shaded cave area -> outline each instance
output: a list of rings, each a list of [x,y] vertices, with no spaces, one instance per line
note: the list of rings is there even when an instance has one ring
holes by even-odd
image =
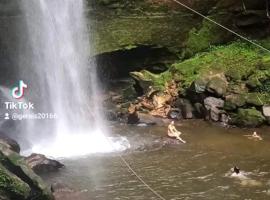
[[[139,46],[133,49],[128,49],[116,51],[108,53],[101,54],[95,57],[98,69],[98,75],[101,81],[106,84],[110,83],[112,81],[129,78],[130,77],[129,73],[135,71],[139,71],[144,69],[156,74],[162,73],[168,69],[168,66],[176,60],[177,60],[177,56],[166,48],[151,46]]]

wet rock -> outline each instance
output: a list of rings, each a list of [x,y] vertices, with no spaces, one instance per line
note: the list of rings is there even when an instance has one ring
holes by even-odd
[[[137,113],[135,112],[136,113],[132,113],[128,115],[127,122],[129,124],[138,124],[140,122],[140,118],[139,118]]]
[[[173,146],[183,144],[181,141],[171,138],[167,137],[163,137],[162,140],[162,146]]]
[[[26,200],[33,199],[52,200],[53,198],[51,193],[45,184],[31,169],[24,160],[24,158],[14,151],[10,150],[10,145],[2,142],[0,145],[0,191],[1,197],[8,197],[7,200]]]
[[[65,184],[63,183],[55,183],[51,185],[51,190],[53,193],[53,197],[54,195],[55,200],[89,200],[89,198],[86,194],[87,190],[77,191],[71,188]]]
[[[117,121],[118,119],[118,115],[115,111],[111,110],[108,110],[105,112],[105,116],[107,120],[112,121]]]
[[[1,133],[0,134],[0,144],[7,145],[8,145],[9,148],[13,151],[17,153],[20,153],[20,147],[18,143],[14,140],[6,136],[5,134]]]
[[[133,104],[132,103],[128,109],[127,123],[130,124],[138,124],[140,121],[140,119],[138,115],[137,109],[138,109],[136,105]]]
[[[63,167],[64,167],[64,165],[58,161],[46,158],[47,157],[41,154],[31,154],[31,155],[25,158],[26,163],[28,164],[35,173],[40,174],[48,172],[56,171]]]
[[[270,106],[268,105],[266,105],[262,107],[263,114],[265,117],[269,125],[270,123]]]
[[[227,126],[229,123],[230,118],[229,118],[228,114],[224,113],[222,113],[220,117],[220,123],[221,121],[222,125]]]
[[[183,119],[183,117],[180,109],[171,109],[168,115],[169,118],[172,119],[178,120]]]
[[[244,127],[256,127],[262,125],[266,120],[262,113],[254,108],[248,109],[243,109],[239,108],[237,114],[232,115],[232,118],[230,123]]]
[[[189,100],[187,99],[179,98],[181,99],[177,99],[175,103],[175,106],[181,110],[183,118],[186,119],[190,119],[194,118],[194,112],[195,112],[194,108]]]

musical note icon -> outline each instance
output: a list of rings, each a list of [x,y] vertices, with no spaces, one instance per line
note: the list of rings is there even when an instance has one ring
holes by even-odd
[[[25,89],[28,87],[27,84],[24,83],[23,80],[21,80],[19,81],[19,85],[18,87],[14,87],[11,91],[12,97],[16,99],[19,99],[23,97],[24,95]]]

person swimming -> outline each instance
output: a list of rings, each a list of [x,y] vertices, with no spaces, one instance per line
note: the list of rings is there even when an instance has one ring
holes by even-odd
[[[251,179],[248,175],[252,173],[249,173],[242,171],[236,166],[233,167],[235,168],[231,168],[231,172],[225,175],[229,176],[227,175],[231,176],[230,177],[238,179],[241,182],[239,182],[241,186],[246,187],[257,187],[262,185],[262,182],[255,180]]]
[[[175,138],[183,143],[185,143],[187,142],[183,140],[180,136],[182,133],[176,129],[175,124],[174,126],[174,121],[173,121],[169,124],[168,128],[168,132],[167,133],[168,137],[173,138]]]
[[[241,171],[240,168],[237,167],[237,166],[233,166],[235,167],[231,168],[231,172],[228,174],[226,174],[232,177],[238,178],[242,180],[245,179],[247,179],[247,177],[244,172]]]
[[[259,140],[260,141],[264,139],[259,135],[258,136],[257,132],[253,132],[253,134],[251,135],[243,135],[249,138],[247,139],[252,139],[258,141]]]

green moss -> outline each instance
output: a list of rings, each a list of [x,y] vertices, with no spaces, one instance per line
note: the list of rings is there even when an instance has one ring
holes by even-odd
[[[192,28],[189,33],[188,38],[186,43],[185,56],[185,57],[189,57],[197,53],[207,49],[212,45],[221,44],[229,41],[232,37],[232,35],[227,31],[213,23],[207,20],[203,20],[201,27],[197,30],[196,28]],[[209,17],[210,18],[217,22],[221,23],[222,24],[228,24],[231,18],[231,14],[226,12],[225,13],[221,12],[220,13],[214,14]]]
[[[14,199],[26,199],[30,196],[30,192],[31,190],[29,186],[18,178],[10,173],[1,165],[0,166],[0,191],[3,191],[9,198]]]
[[[263,124],[266,120],[262,113],[254,108],[250,109],[238,109],[238,110],[237,114],[233,114],[232,117],[232,123],[240,126],[251,127],[256,127]]]
[[[258,78],[262,81],[268,76],[270,71],[258,69],[262,62],[264,55],[261,51],[251,45],[239,42],[235,42],[231,44],[226,46],[212,47],[210,51],[207,53],[198,54],[192,58],[173,64],[169,69],[169,70],[159,75],[154,75],[144,70],[145,78],[151,80],[155,85],[163,87],[164,83],[170,81],[170,78],[180,82],[183,90],[189,88],[191,84],[195,81],[203,84],[206,83],[210,76],[217,74],[225,74],[225,75],[229,81],[230,90],[232,90],[233,85],[237,85],[239,88],[239,92],[247,90],[240,87],[244,85],[249,82],[249,76],[251,81],[254,76]]]
[[[141,15],[135,16],[130,15],[122,16],[102,16],[92,17],[97,20],[92,20],[93,40],[92,39],[93,48],[95,52],[92,52],[93,55],[125,49],[129,49],[137,47],[139,45],[151,45],[161,47],[166,47],[173,52],[179,52],[184,45],[184,41],[186,40],[188,31],[189,31],[194,23],[199,23],[195,20],[191,23],[186,23],[187,20],[190,20],[189,16],[181,14],[173,15],[166,15],[160,14],[162,15],[139,16]]]
[[[227,46],[213,47],[209,53],[203,53],[185,61],[173,64],[171,68],[169,73],[175,74],[175,75],[181,81],[184,88],[189,87],[191,83],[199,77],[212,71],[215,73],[219,71],[223,71],[227,77],[233,81],[241,81],[245,79],[251,75],[257,68],[258,64],[261,60],[261,56],[259,51],[255,48],[243,43],[236,42]]]

